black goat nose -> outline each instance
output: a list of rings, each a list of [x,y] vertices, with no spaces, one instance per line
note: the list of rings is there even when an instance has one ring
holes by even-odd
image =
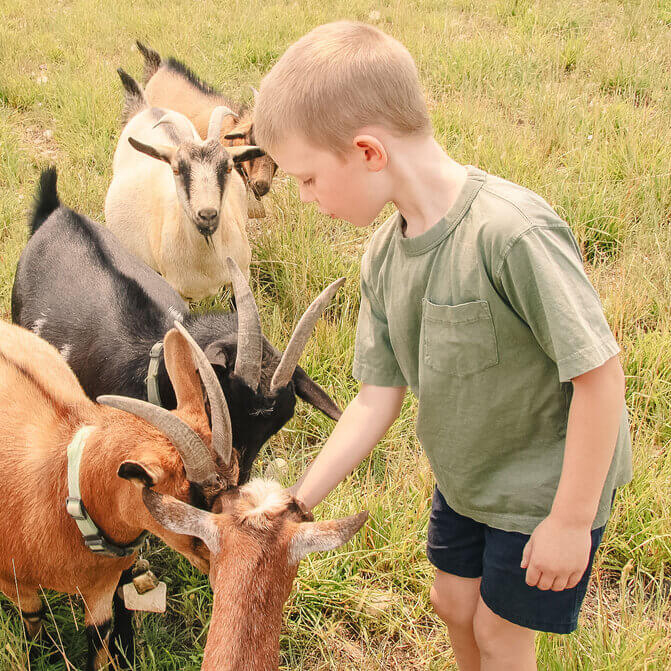
[[[257,180],[252,183],[252,187],[255,194],[259,197],[263,196],[268,193],[270,186],[269,182],[262,180]]]
[[[217,217],[218,213],[217,209],[213,208],[205,208],[198,211],[198,216],[201,220],[208,221],[208,222],[213,220]]]

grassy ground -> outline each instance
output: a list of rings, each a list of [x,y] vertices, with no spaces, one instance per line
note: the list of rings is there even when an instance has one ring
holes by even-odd
[[[669,72],[671,68],[671,5],[663,0],[630,2],[489,0],[336,1],[324,4],[269,0],[211,2],[139,0],[127,2],[0,0],[0,308],[6,319],[14,269],[25,240],[25,221],[40,166],[57,164],[63,201],[101,221],[122,100],[115,68],[120,65],[139,76],[142,60],[132,44],[139,37],[166,55],[178,55],[204,77],[243,100],[289,43],[318,23],[344,17],[373,21],[403,41],[416,57],[438,137],[451,155],[539,191],[571,223],[588,260],[588,268],[622,349],[635,444],[635,481],[619,493],[577,633],[566,637],[542,635],[536,639],[542,669],[671,669],[670,593],[671,365],[671,141]],[[433,476],[412,432],[416,403],[408,397],[401,417],[369,460],[316,511],[323,518],[369,508],[371,522],[344,550],[305,561],[286,609],[282,643],[282,669],[455,669],[446,632],[430,608],[428,597],[431,572],[423,550]],[[286,342],[295,320],[319,289],[339,275],[349,280],[308,346],[303,363],[344,404],[357,392],[350,371],[358,300],[357,283],[360,254],[371,232],[324,219],[312,208],[299,205],[294,183],[279,178],[268,203],[269,217],[253,230],[255,290],[266,334],[279,346]],[[151,557],[170,588],[169,614],[138,617],[142,656],[137,669],[199,669],[212,600],[206,580],[169,551],[156,545]],[[301,404],[295,420],[268,444],[260,463],[282,455],[290,464],[287,482],[296,477],[326,438],[333,423]],[[30,669],[77,669],[84,658],[84,634],[68,599],[52,595],[49,631],[70,661],[47,662],[48,649],[35,651]],[[4,600],[0,614],[0,668],[28,669],[19,620]]]

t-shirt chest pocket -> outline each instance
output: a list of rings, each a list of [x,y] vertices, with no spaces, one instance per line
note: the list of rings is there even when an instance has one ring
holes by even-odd
[[[456,305],[440,305],[423,298],[422,330],[422,358],[425,365],[434,370],[460,377],[471,375],[498,364],[498,352],[493,321],[488,302],[483,299]]]

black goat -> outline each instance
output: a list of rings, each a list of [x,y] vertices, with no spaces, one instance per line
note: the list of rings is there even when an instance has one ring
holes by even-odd
[[[90,398],[110,393],[148,400],[146,381],[151,348],[161,341],[176,319],[181,321],[211,361],[224,392],[232,418],[233,444],[240,456],[240,484],[248,480],[251,467],[263,444],[293,416],[296,395],[337,421],[341,413],[331,397],[296,364],[299,355],[294,338],[280,367],[281,354],[263,337],[253,296],[239,272],[236,290],[237,312],[190,313],[188,306],[161,276],[125,250],[108,229],[62,205],[57,195],[55,168],[43,171],[30,226],[31,237],[19,260],[12,293],[12,320],[50,342],[64,356]],[[170,410],[176,406],[176,399],[161,355],[156,378],[162,406]],[[308,334],[297,337],[304,345]],[[238,320],[243,325],[238,333]]]

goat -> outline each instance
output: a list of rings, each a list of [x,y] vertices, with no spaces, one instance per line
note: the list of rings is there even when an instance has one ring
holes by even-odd
[[[238,455],[239,473],[237,485],[247,482],[253,463],[263,444],[293,417],[297,395],[335,420],[342,413],[332,399],[296,364],[319,312],[330,300],[336,288],[329,288],[306,323],[299,324],[283,356],[262,335],[258,313],[250,288],[238,271],[235,290],[239,312],[195,314],[163,278],[126,250],[108,229],[60,204],[55,169],[42,172],[33,215],[29,225],[30,238],[19,260],[12,292],[12,320],[52,343],[66,359],[91,399],[103,394],[119,394],[147,401],[150,363],[157,364],[153,378],[160,404],[171,410],[178,403],[162,352],[151,356],[175,320],[180,320],[209,357],[230,408],[234,446]],[[131,614],[117,601],[115,618],[127,640],[132,641]],[[129,582],[130,572],[125,572],[120,582]]]
[[[361,528],[367,517],[367,512],[336,520],[312,523],[311,516],[304,514],[287,492],[271,481],[254,480],[242,487],[223,492],[218,499],[218,513],[204,511],[143,486],[143,500],[149,511],[160,524],[176,533],[181,533],[200,538],[210,549],[210,581],[214,593],[213,612],[201,669],[205,671],[276,671],[279,667],[279,642],[282,606],[288,597],[300,560],[310,552],[335,549],[346,542]]]
[[[156,51],[138,41],[137,46],[145,61],[143,82],[145,87],[145,94],[150,104],[180,112],[189,118],[202,136],[206,131],[209,117],[216,106],[224,105],[235,111],[237,115],[227,117],[222,127],[220,141],[225,145],[230,145],[239,140],[249,145],[255,145],[252,114],[253,110],[245,107],[240,107],[198,77],[185,65],[174,58],[163,60]],[[265,155],[249,161],[238,163],[236,167],[247,182],[255,197],[259,199],[268,193],[277,167],[269,155]],[[258,91],[252,89],[256,98]]]
[[[217,293],[221,287],[231,281],[225,259],[230,255],[248,277],[251,252],[246,232],[247,218],[247,197],[244,183],[233,167],[235,163],[263,154],[261,148],[249,146],[223,147],[217,139],[227,110],[219,106],[212,112],[206,141],[202,141],[192,123],[182,114],[149,106],[139,85],[123,71],[119,71],[126,94],[124,113],[125,123],[113,160],[113,177],[105,201],[105,214],[107,225],[130,251],[163,276],[182,296],[198,300]]]
[[[89,398],[112,393],[148,400],[147,381],[150,353],[176,320],[181,321],[207,355],[216,372],[231,412],[234,445],[240,456],[240,483],[247,481],[253,462],[263,444],[293,417],[297,395],[333,419],[339,419],[341,411],[325,391],[296,364],[318,317],[331,299],[342,279],[325,290],[299,323],[283,356],[262,335],[258,312],[251,290],[239,271],[233,274],[238,312],[190,313],[187,305],[165,280],[126,250],[108,229],[62,205],[58,196],[56,171],[52,168],[43,171],[29,228],[30,238],[19,259],[12,292],[11,309],[12,321],[29,329],[58,348],[76,374]],[[158,354],[155,381],[162,406],[173,409],[177,400],[162,356]]]
[[[142,503],[142,495],[134,484],[138,480],[162,493],[210,508],[215,506],[218,495],[238,482],[237,455],[233,447],[229,412],[215,373],[204,354],[179,323],[164,336],[165,362],[176,393],[177,408],[172,412],[140,400],[117,396],[102,396],[97,404],[86,396],[72,370],[54,347],[24,328],[0,322],[0,457],[4,466],[0,475],[0,494],[4,514],[0,518],[0,590],[20,608],[29,636],[36,637],[41,629],[43,610],[40,593],[45,588],[83,597],[86,608],[85,621],[89,647],[87,670],[101,669],[109,660],[108,646],[119,632],[111,630],[113,596],[123,572],[131,568],[140,537],[149,530],[205,571],[209,570],[209,550],[199,541],[159,525]],[[82,432],[87,432],[77,471],[70,449]],[[77,526],[86,514],[98,528],[95,536],[84,537]],[[201,389],[201,379],[210,404],[212,423],[211,430]]]

